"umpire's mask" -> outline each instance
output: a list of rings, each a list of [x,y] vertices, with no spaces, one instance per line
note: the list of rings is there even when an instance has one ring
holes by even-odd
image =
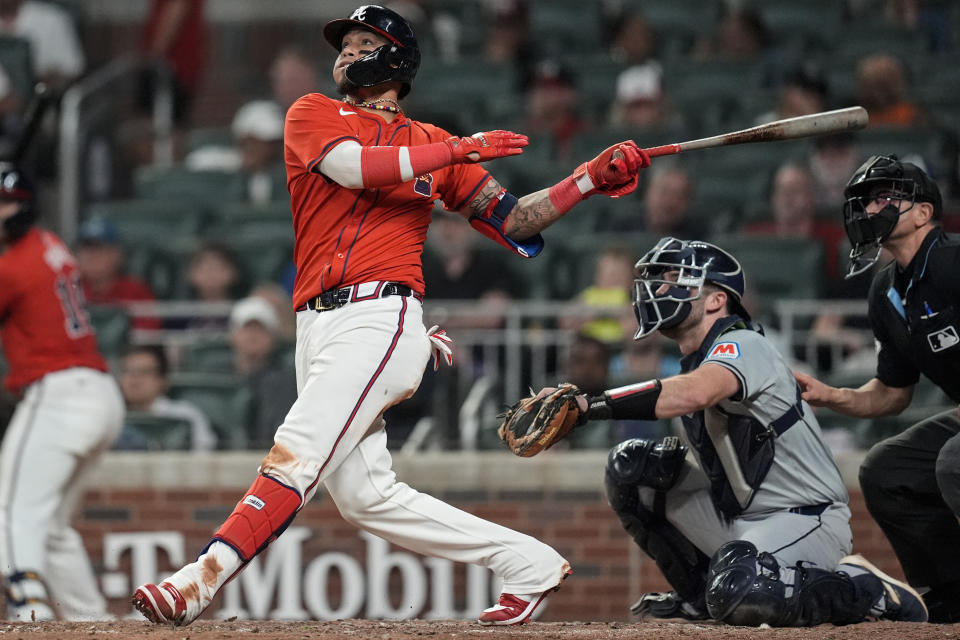
[[[942,204],[938,186],[923,170],[913,164],[899,161],[895,155],[887,156],[872,156],[857,170],[846,186],[844,192],[845,202],[843,206],[844,226],[852,246],[846,278],[862,273],[874,265],[879,258],[883,242],[890,236],[902,215],[911,210],[916,202],[930,202],[934,208],[933,219],[940,219]],[[874,212],[868,213],[867,209],[872,203]],[[909,204],[903,209],[903,203]]]
[[[633,303],[639,327],[634,339],[641,339],[661,329],[668,329],[678,325],[690,314],[692,301],[699,299],[703,294],[703,284],[709,282],[725,290],[737,307],[737,315],[749,322],[750,318],[741,302],[745,287],[743,271],[738,261],[730,254],[714,245],[699,241],[684,241],[669,237],[662,239],[635,264],[634,297]]]

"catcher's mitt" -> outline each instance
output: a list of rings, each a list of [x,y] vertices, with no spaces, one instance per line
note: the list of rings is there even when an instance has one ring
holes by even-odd
[[[531,457],[565,437],[573,427],[577,426],[585,421],[584,411],[578,402],[578,397],[585,397],[575,385],[568,383],[561,383],[557,389],[545,388],[537,394],[523,399],[508,408],[506,412],[498,416],[503,420],[498,430],[498,434],[501,439],[513,453],[522,457]]]

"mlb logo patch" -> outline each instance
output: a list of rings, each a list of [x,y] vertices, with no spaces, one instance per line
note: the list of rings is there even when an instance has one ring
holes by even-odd
[[[928,341],[933,352],[943,351],[960,343],[960,337],[957,332],[956,328],[951,325],[941,330],[928,334]]]
[[[738,343],[734,342],[723,342],[715,345],[712,349],[708,357],[713,358],[736,359],[740,357],[740,353]]]

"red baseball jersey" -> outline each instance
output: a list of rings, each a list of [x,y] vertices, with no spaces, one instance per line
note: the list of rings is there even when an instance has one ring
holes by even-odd
[[[346,140],[353,140],[364,146],[413,146],[442,141],[451,134],[432,125],[411,120],[400,114],[389,124],[382,118],[320,94],[308,94],[297,101],[287,112],[284,137],[285,158],[295,234],[294,258],[297,269],[293,299],[295,308],[323,291],[360,282],[380,280],[403,283],[420,294],[424,293],[421,256],[434,201],[440,199],[448,210],[464,208],[491,177],[480,164],[460,164],[446,167],[397,185],[366,189],[347,189],[313,170],[336,145]]]
[[[98,351],[95,335],[86,312],[74,258],[60,239],[46,230],[33,229],[0,255],[0,338],[9,367],[9,372],[4,382],[6,387],[16,393],[48,373],[72,367],[86,367],[107,372],[107,365]]]

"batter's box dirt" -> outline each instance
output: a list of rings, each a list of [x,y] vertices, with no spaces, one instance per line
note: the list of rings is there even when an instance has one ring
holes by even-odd
[[[74,638],[109,640],[145,639],[150,640],[224,640],[235,639],[258,640],[402,640],[454,638],[458,640],[490,640],[504,638],[526,638],[540,640],[735,640],[759,638],[766,640],[849,640],[858,639],[883,640],[960,639],[960,624],[950,625],[881,622],[837,627],[828,625],[802,629],[759,629],[708,624],[567,622],[533,623],[519,627],[484,627],[467,621],[439,620],[382,621],[376,620],[304,621],[297,622],[235,620],[226,622],[201,621],[184,628],[162,627],[139,621],[123,621],[99,623],[0,623],[0,639],[35,640],[69,640]]]

